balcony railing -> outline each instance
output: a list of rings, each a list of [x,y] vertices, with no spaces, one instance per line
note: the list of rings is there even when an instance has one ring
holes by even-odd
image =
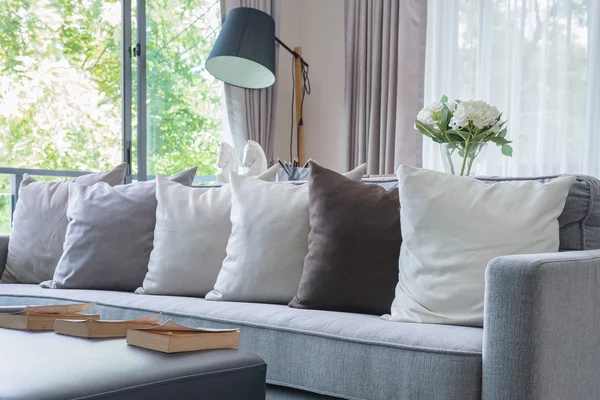
[[[55,170],[20,168],[12,168],[0,167],[0,175],[8,175],[10,180],[10,190],[8,194],[10,197],[10,221],[12,227],[12,218],[19,196],[19,190],[25,174],[33,176],[45,176],[63,178],[75,178],[93,172],[83,171]],[[213,175],[209,175],[205,176],[196,176],[193,183],[197,184],[208,182],[214,182],[217,178]],[[148,180],[154,179],[156,175],[148,175]],[[131,176],[131,180],[137,180],[137,176],[135,175]],[[7,195],[1,193],[0,195]]]

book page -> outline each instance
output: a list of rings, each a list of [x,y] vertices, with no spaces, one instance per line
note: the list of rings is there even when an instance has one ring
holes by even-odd
[[[189,327],[181,325],[177,323],[171,319],[170,319],[161,325],[154,328],[145,329],[146,331],[159,332],[173,331],[174,332],[194,332],[198,333],[207,332],[212,332],[216,333],[221,332],[231,332],[240,331],[237,329],[217,329],[195,328]]]
[[[46,306],[28,306],[21,312],[25,314],[31,314],[29,313],[40,314],[76,314],[89,309],[96,305],[96,303],[79,303],[77,304],[58,305]]]

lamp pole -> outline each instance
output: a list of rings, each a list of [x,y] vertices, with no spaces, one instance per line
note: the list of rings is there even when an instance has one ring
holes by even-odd
[[[303,67],[309,68],[309,64],[302,58],[302,47],[294,47],[293,50],[280,40],[279,38],[275,37],[275,41],[291,54],[294,56],[295,106],[295,119],[297,130],[297,145],[298,163],[300,166],[304,165],[306,161],[305,150],[304,125],[303,118],[303,104],[304,86]]]

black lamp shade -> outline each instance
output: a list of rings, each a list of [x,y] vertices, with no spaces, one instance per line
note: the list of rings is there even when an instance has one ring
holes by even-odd
[[[274,84],[276,75],[275,68],[275,22],[271,16],[259,10],[252,8],[241,7],[232,9],[227,16],[220,32],[206,62],[206,69],[218,79],[234,86],[251,89],[260,89],[268,87]]]

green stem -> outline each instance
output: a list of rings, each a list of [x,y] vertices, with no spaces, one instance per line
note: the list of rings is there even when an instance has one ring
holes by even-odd
[[[465,142],[465,145],[463,157],[463,161],[462,163],[460,175],[463,176],[465,171],[466,163],[468,157],[470,144],[468,138]]]
[[[456,149],[455,148],[451,148],[451,146],[447,146],[446,149],[447,159],[450,166],[451,174],[454,175],[455,175],[455,171],[452,159],[452,156],[454,152]]]
[[[468,165],[467,176],[470,176],[471,170],[473,163],[475,160],[475,156],[471,156],[469,157],[470,159]]]

